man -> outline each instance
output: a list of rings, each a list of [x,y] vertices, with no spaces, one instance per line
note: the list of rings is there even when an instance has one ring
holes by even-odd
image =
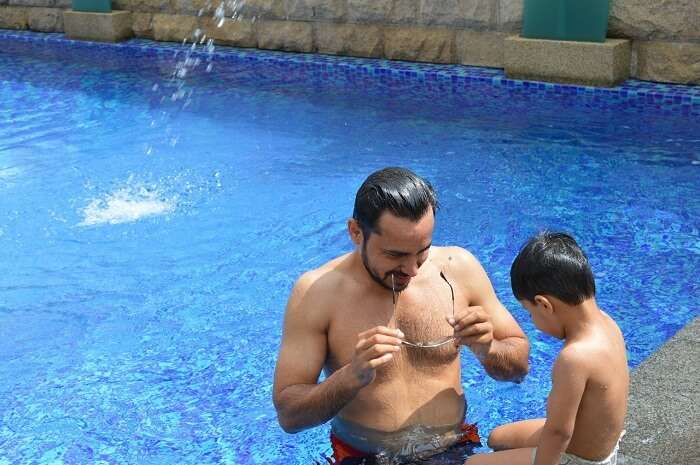
[[[332,420],[332,443],[337,464],[368,463],[383,455],[399,462],[429,456],[455,447],[469,439],[464,421],[466,407],[461,381],[459,347],[466,346],[473,352],[492,378],[517,382],[527,373],[529,345],[523,331],[498,299],[484,270],[472,254],[458,247],[432,247],[432,236],[438,199],[429,183],[406,169],[387,168],[371,174],[357,192],[353,216],[348,222],[348,231],[357,249],[303,275],[295,284],[286,309],[283,337],[276,369],[273,396],[280,424],[286,432],[297,432]],[[327,379],[317,382],[323,368]]]

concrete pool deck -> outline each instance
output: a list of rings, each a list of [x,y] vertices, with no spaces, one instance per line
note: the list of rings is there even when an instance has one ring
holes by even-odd
[[[632,372],[628,415],[626,424],[627,434],[623,440],[621,450],[624,457],[622,465],[691,465],[700,464],[700,316],[687,325],[656,352],[641,364]]]

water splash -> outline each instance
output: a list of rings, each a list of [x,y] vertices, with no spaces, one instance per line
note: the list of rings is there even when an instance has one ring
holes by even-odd
[[[102,198],[94,199],[82,210],[83,220],[78,226],[90,226],[102,224],[116,224],[136,221],[151,216],[166,214],[175,210],[178,196],[166,197],[157,186],[134,183],[131,177],[126,185],[112,193],[106,194]]]

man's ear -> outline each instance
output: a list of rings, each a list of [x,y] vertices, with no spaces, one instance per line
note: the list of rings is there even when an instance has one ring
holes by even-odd
[[[535,295],[534,302],[537,307],[545,312],[550,314],[554,312],[554,307],[551,300],[547,296],[541,295]]]
[[[350,237],[352,241],[356,246],[361,246],[363,239],[363,233],[361,228],[357,220],[353,218],[349,218],[347,222],[348,230]]]

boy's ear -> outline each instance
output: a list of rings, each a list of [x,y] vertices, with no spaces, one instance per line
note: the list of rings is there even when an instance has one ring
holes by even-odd
[[[544,311],[548,313],[552,313],[554,309],[551,300],[547,297],[543,295],[536,295],[534,298],[534,302],[537,307]]]
[[[363,237],[362,229],[361,229],[359,224],[357,220],[353,218],[349,218],[347,223],[348,227],[348,231],[351,239],[353,243],[357,246],[361,245]]]

